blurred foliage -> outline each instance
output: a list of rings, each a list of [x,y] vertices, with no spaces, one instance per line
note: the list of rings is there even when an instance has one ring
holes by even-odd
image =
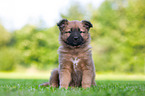
[[[71,7],[68,10],[66,14],[60,14],[62,18],[65,18],[69,20],[81,20],[89,18],[92,23],[94,27],[90,30],[92,39],[91,44],[93,48],[93,57],[97,73],[98,72],[111,72],[142,73],[144,72],[145,54],[145,23],[144,25],[145,19],[145,0],[105,0],[102,4],[97,10],[90,5],[85,8],[81,6],[77,3],[73,3]],[[18,64],[27,67],[34,65],[41,69],[47,69],[50,65],[54,66],[54,65],[58,66],[58,57],[57,50],[59,46],[59,41],[58,39],[59,35],[59,31],[56,26],[49,28],[42,28],[32,25],[26,25],[22,28],[11,33],[7,32],[4,27],[0,25],[0,69],[1,71],[14,70]]]
[[[4,47],[10,42],[11,38],[11,34],[8,32],[7,31],[1,24],[0,26],[0,48],[3,47]]]
[[[43,29],[43,30],[31,25],[26,25],[21,29],[14,32],[14,37],[16,42],[15,43],[15,47],[21,51],[21,54],[24,59],[23,63],[22,64],[26,66],[30,66],[31,64],[36,65],[37,65],[37,67],[41,69],[41,68],[45,68],[47,65],[52,64],[57,64],[58,60],[57,50],[59,46],[58,39],[57,40],[59,32],[55,25],[54,27],[47,29]]]
[[[106,0],[100,7],[99,9],[95,10],[94,11],[91,20],[94,25],[95,25],[92,31],[92,41],[94,56],[93,55],[95,62],[97,71],[105,71],[126,72],[144,72],[144,68],[145,50],[145,24],[144,26],[145,18],[145,11],[144,13],[145,6],[142,4],[145,4],[145,1],[141,0],[127,0],[129,1],[123,0]],[[102,64],[101,65],[101,66],[98,65]]]
[[[1,50],[0,51],[0,70],[3,71],[8,71],[13,70],[11,71],[15,70],[15,69],[18,64],[20,64],[21,58],[21,57],[18,51],[14,49],[10,48],[5,48]]]

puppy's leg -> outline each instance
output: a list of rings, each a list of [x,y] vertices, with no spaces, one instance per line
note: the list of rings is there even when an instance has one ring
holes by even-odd
[[[58,87],[59,85],[59,76],[58,69],[54,69],[51,73],[50,82],[49,80],[50,86],[51,87]]]
[[[82,86],[83,88],[87,88],[91,87],[93,75],[91,74],[93,74],[91,70],[85,70],[83,71],[82,82]]]
[[[39,88],[41,86],[45,87],[50,85],[50,87],[58,87],[59,85],[59,78],[58,69],[54,69],[51,73],[50,81],[39,85]]]
[[[60,84],[60,88],[64,88],[67,89],[71,80],[71,74],[69,70],[67,69],[61,69],[59,74]]]

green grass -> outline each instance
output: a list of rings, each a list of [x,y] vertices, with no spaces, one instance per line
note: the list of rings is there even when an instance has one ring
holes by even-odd
[[[47,72],[33,71],[35,72],[31,71],[33,72],[29,71],[31,72],[27,71],[29,72],[0,72],[0,79],[4,79],[2,78],[9,79],[49,79],[52,70],[51,70]],[[96,73],[96,80],[116,80],[123,81],[121,80],[125,81],[123,80],[128,81],[144,81],[145,79],[145,75],[143,74],[116,74],[106,73],[102,74]]]
[[[87,89],[79,88],[68,88],[67,90],[63,89],[56,88],[44,87],[39,88],[38,85],[42,83],[46,82],[49,80],[27,79],[0,79],[0,95],[3,96],[145,96],[145,82],[143,81],[114,81],[98,80],[96,81],[97,85],[96,87],[92,87]]]

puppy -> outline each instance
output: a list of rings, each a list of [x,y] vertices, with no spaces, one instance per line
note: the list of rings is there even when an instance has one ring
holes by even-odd
[[[91,22],[85,20],[79,21],[73,20],[75,21],[69,21],[66,19],[64,19],[57,23],[58,28],[59,26],[60,34],[60,43],[61,45],[58,50],[59,54],[59,67],[58,69],[54,69],[51,74],[50,81],[47,83],[42,84],[39,86],[45,86],[49,85],[52,87],[58,87],[67,89],[69,86],[72,87],[78,87],[87,88],[92,86],[90,85],[96,85],[95,80],[95,68],[92,57],[91,50],[90,51],[91,47],[89,45],[90,41],[91,37],[90,39],[89,29],[94,26],[90,23]]]

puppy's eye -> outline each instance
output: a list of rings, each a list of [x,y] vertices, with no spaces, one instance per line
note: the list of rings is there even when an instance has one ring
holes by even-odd
[[[71,33],[71,31],[66,31],[68,32],[64,32],[67,33]]]
[[[80,33],[85,33],[85,31],[80,31]]]

